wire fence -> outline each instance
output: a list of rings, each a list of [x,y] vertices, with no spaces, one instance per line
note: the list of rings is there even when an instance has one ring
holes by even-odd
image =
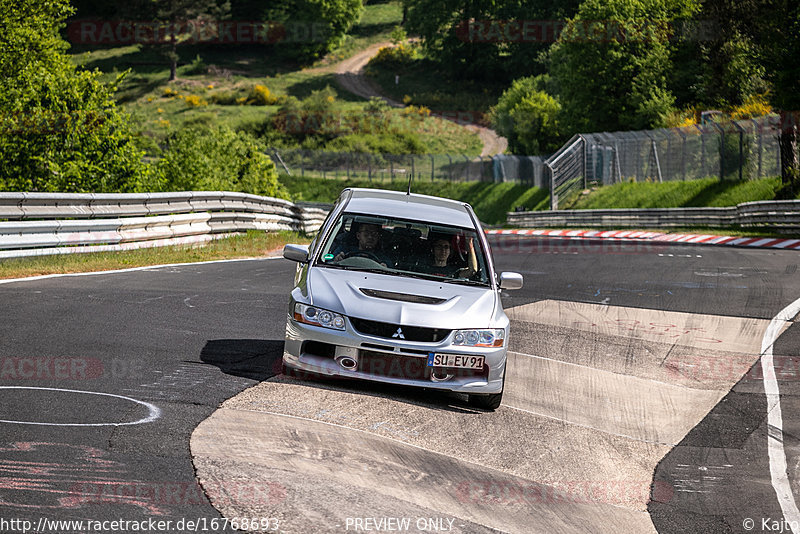
[[[607,185],[624,182],[651,182],[683,181],[710,178],[722,180],[748,180],[780,175],[779,118],[776,114],[747,120],[716,122],[679,128],[624,132],[581,134],[574,137],[544,163],[550,175],[551,209],[557,209],[560,202],[592,184]]]
[[[297,149],[280,149],[272,148],[268,152],[280,170],[292,176],[311,176],[315,177],[359,179],[379,182],[400,180],[407,181],[410,177],[414,180],[444,180],[454,182],[513,182],[532,187],[549,187],[545,172],[543,157],[535,156],[496,155],[488,157],[445,154],[420,154],[398,155],[345,152],[328,152]]]
[[[577,134],[551,157],[537,156],[497,155],[487,157],[445,154],[419,154],[401,155],[316,151],[297,149],[272,149],[268,151],[281,171],[293,176],[358,179],[380,182],[400,180],[445,180],[453,182],[512,182],[527,186],[550,189],[552,209],[558,209],[560,203],[592,185],[608,185],[624,182],[662,182],[717,178],[721,180],[747,180],[780,175],[779,118],[776,114],[747,120],[714,122],[678,128],[622,132]]]

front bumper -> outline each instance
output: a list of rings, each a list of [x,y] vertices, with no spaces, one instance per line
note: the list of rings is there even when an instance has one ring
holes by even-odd
[[[354,330],[348,320],[346,330],[335,330],[297,322],[291,316],[287,318],[286,336],[283,362],[288,368],[329,376],[335,376],[466,393],[497,393],[502,392],[507,346],[495,348],[455,346],[450,343],[452,334],[440,343],[424,343],[364,335]],[[440,370],[435,377],[432,369],[426,365],[429,352],[484,356],[484,368],[480,370],[447,369]],[[338,362],[348,358],[356,364],[354,368],[348,369]]]

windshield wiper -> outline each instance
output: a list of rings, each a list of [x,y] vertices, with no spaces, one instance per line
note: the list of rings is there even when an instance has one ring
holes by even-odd
[[[408,277],[426,280],[435,281],[441,281],[442,279],[440,276],[424,274],[425,273],[419,273],[407,271],[399,271],[395,273],[401,276]]]
[[[478,281],[462,278],[444,278],[439,280],[441,280],[445,282],[463,285],[478,286],[485,287],[489,284],[485,282]]]
[[[396,274],[391,269],[387,268],[381,268],[361,267],[349,265],[331,264],[323,263],[319,263],[316,265],[332,268],[344,270],[382,274]]]

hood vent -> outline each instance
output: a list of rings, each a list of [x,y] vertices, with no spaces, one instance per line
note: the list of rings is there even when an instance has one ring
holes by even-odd
[[[360,291],[364,294],[371,297],[406,302],[425,304],[440,304],[446,302],[447,299],[434,297],[424,296],[380,290],[360,288]]]

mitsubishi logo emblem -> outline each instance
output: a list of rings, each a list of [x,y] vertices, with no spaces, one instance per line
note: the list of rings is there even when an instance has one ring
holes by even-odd
[[[405,338],[403,334],[402,329],[401,327],[398,327],[397,331],[392,335],[392,338],[406,339]]]

